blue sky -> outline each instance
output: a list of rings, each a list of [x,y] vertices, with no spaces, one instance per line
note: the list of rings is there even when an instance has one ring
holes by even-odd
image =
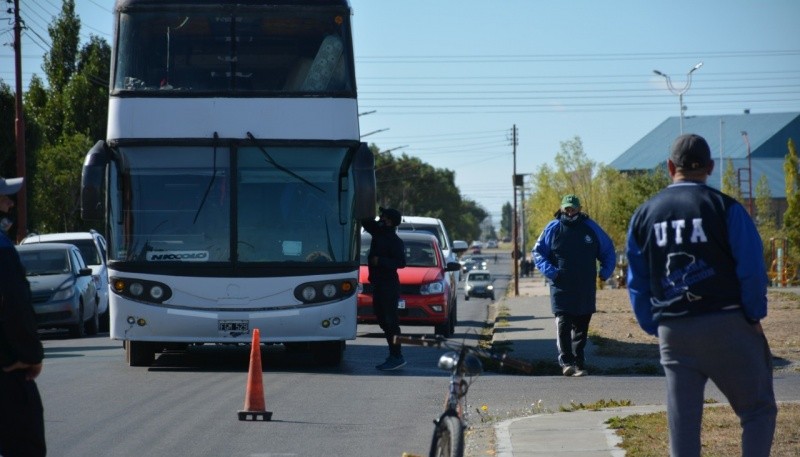
[[[700,61],[705,65],[693,74],[692,84],[684,96],[685,116],[768,112],[800,112],[800,0],[677,0],[656,2],[640,0],[493,0],[353,0],[354,43],[361,112],[376,111],[361,117],[361,135],[379,131],[363,139],[397,155],[405,153],[439,168],[453,169],[461,194],[481,204],[498,224],[502,204],[513,201],[511,128],[517,126],[516,173],[531,173],[552,160],[563,142],[580,136],[589,159],[608,164],[664,120],[679,115],[678,98],[652,70],[657,69],[670,76],[676,89],[684,88],[687,72]],[[23,40],[23,77],[26,82],[34,72],[41,75],[41,56],[50,39],[45,28],[60,8],[60,0],[22,1],[22,15],[29,29]],[[82,21],[82,40],[94,33],[111,42],[113,0],[76,0],[76,11]],[[2,20],[0,30],[0,78],[14,87],[10,24]]]

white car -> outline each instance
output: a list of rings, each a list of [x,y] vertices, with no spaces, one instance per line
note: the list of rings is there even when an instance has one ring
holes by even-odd
[[[454,248],[454,244],[461,244],[465,242],[459,241],[451,242],[447,231],[442,221],[438,218],[418,216],[403,216],[402,220],[397,230],[410,231],[423,231],[433,234],[437,239],[445,257],[446,263],[454,262],[458,262],[457,254]],[[456,281],[460,280],[460,272],[456,272]]]
[[[92,270],[92,274],[98,294],[98,312],[100,316],[100,328],[104,331],[108,329],[109,321],[108,303],[109,299],[109,283],[107,265],[107,244],[105,238],[95,230],[87,232],[74,232],[45,234],[41,235],[33,234],[23,239],[20,244],[49,243],[63,243],[72,244],[78,247],[85,262]]]

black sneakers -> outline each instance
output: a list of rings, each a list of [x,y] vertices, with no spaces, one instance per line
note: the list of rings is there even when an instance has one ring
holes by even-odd
[[[385,360],[385,362],[375,367],[379,370],[384,371],[396,370],[406,365],[405,359],[401,356],[390,356]]]

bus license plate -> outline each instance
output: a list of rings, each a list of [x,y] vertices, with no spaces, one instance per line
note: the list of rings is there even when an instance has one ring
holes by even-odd
[[[398,302],[398,309],[406,309],[406,303],[404,299],[400,299]]]
[[[249,320],[218,320],[218,329],[221,334],[229,334],[233,333],[240,334],[245,334],[249,333]]]

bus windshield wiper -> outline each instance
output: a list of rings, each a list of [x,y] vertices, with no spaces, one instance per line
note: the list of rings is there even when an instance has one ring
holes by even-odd
[[[285,167],[277,163],[269,154],[263,147],[256,143],[256,146],[262,153],[264,156],[266,161],[272,164],[275,168],[284,172],[289,175],[324,193],[326,192],[321,188],[299,175]],[[256,139],[248,130],[247,135],[252,141],[256,142]]]
[[[213,137],[214,142],[213,143],[213,171],[212,176],[207,188],[194,217],[193,224],[196,223],[197,219],[202,208],[213,185],[217,172],[216,157],[217,159],[218,134],[215,130]]]

